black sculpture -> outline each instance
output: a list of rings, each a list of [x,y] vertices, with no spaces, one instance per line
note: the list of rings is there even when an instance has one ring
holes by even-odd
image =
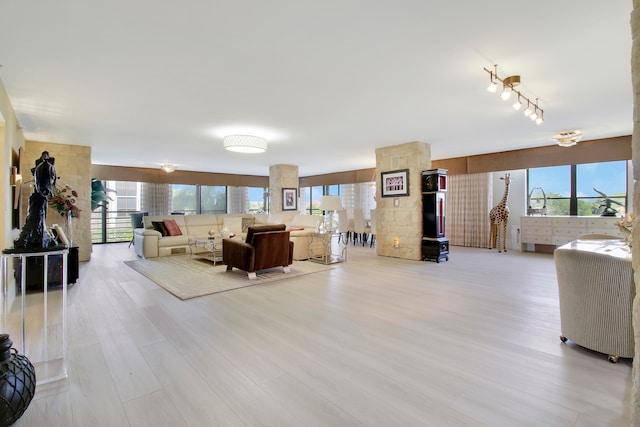
[[[617,201],[611,199],[609,196],[593,187],[593,190],[602,196],[604,198],[600,202],[600,208],[604,208],[600,216],[617,216],[617,210],[611,207],[611,204],[614,203],[620,206],[624,206],[623,204]]]
[[[58,245],[46,225],[46,220],[48,204],[49,199],[53,194],[54,187],[57,179],[56,171],[54,166],[55,158],[49,156],[48,152],[44,151],[39,159],[36,160],[35,167],[31,169],[34,179],[34,192],[29,198],[28,212],[25,220],[25,224],[20,233],[19,237],[14,242],[14,249],[26,249],[49,248]]]

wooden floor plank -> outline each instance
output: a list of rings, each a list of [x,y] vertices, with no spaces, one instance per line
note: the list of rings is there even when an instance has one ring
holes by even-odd
[[[630,420],[631,360],[625,358],[612,365],[605,356],[559,340],[560,320],[555,266],[551,255],[452,247],[449,262],[422,262],[375,256],[375,248],[349,246],[348,262],[335,265],[333,270],[248,288],[181,301],[122,263],[136,257],[128,244],[94,246],[91,262],[81,264],[81,280],[69,289],[69,380],[39,393],[19,425],[63,425],[87,426],[166,425],[189,426],[215,425],[266,426],[310,425],[405,426],[417,425],[478,426],[487,425],[626,426]]]

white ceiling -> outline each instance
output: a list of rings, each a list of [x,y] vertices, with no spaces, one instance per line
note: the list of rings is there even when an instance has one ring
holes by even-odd
[[[267,175],[270,164],[298,164],[300,176],[375,167],[375,148],[415,141],[430,142],[433,159],[549,145],[554,132],[582,128],[586,140],[632,134],[631,38],[630,25],[631,0],[445,1],[423,0],[237,0],[135,1],[33,0],[0,2],[0,74],[27,139],[92,146],[92,163],[154,168],[167,161],[184,170]],[[539,99],[547,121],[539,127],[486,90],[490,78],[483,68],[498,64],[500,77],[519,73],[523,95]],[[222,136],[233,133],[255,134],[269,139],[268,153],[254,155],[226,152],[222,147]]]

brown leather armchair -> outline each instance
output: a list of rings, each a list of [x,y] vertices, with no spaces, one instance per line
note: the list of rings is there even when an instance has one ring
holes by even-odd
[[[284,273],[288,273],[293,260],[293,249],[294,243],[290,241],[290,231],[285,231],[286,227],[284,224],[274,225],[249,226],[245,242],[232,239],[223,239],[223,261],[227,266],[227,272],[235,267],[247,272],[249,279],[255,279],[257,271],[280,266],[284,268]]]

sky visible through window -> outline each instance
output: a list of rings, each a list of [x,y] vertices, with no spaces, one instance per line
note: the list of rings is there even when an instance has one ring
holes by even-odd
[[[594,187],[607,195],[615,195],[626,192],[626,184],[627,178],[626,161],[609,162],[577,165],[577,197],[583,197],[587,196],[600,197],[593,189]],[[553,167],[537,168],[529,169],[529,189],[536,187],[541,187],[547,195],[552,194],[570,197],[570,165]]]

